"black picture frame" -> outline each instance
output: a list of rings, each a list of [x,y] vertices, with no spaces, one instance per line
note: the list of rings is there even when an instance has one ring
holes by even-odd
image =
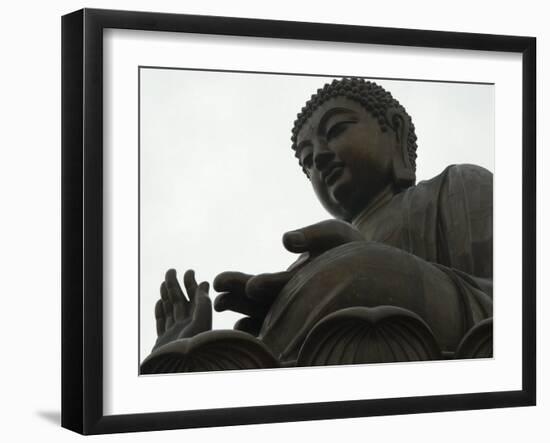
[[[84,9],[62,17],[62,426],[83,434],[92,434],[326,419],[536,405],[536,61],[536,38],[525,37],[401,29],[206,16]],[[522,390],[512,391],[362,400],[182,411],[105,416],[103,409],[103,206],[103,38],[103,31],[109,28],[155,31],[187,32],[231,36],[260,37],[439,48],[447,48],[518,53],[522,55],[522,159],[523,207],[522,260]]]

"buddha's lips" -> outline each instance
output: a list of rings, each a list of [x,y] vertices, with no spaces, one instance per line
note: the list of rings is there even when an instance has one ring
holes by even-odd
[[[343,171],[344,165],[342,162],[334,162],[329,165],[322,173],[322,179],[326,184],[330,186],[336,181]]]

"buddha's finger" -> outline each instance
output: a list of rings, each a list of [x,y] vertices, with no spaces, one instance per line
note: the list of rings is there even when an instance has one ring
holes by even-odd
[[[228,311],[227,310],[253,317],[258,317],[263,318],[266,314],[268,310],[268,305],[264,305],[252,300],[245,296],[241,295],[237,295],[227,292],[218,295],[214,302],[214,309],[218,312]]]
[[[254,300],[261,302],[270,303],[275,299],[281,290],[291,278],[294,274],[294,272],[288,271],[283,271],[285,272],[260,274],[253,277],[247,282],[245,290],[247,296]]]
[[[244,289],[247,282],[252,276],[244,273],[231,271],[227,271],[221,273],[216,276],[213,282],[213,286],[215,290],[219,292],[230,291],[240,291],[244,292]]]
[[[239,330],[250,334],[254,336],[258,336],[262,325],[262,320],[258,318],[244,317],[237,321],[234,326],[234,330]]]
[[[212,304],[210,299],[207,294],[207,288],[205,293],[200,284],[198,290],[196,297],[196,305],[193,314],[192,319],[182,331],[179,336],[182,338],[189,338],[201,333],[212,329]]]
[[[157,335],[160,336],[165,333],[165,319],[164,312],[163,303],[162,299],[159,299],[155,305],[155,313],[156,323]]]
[[[244,298],[243,294],[237,294],[230,292],[224,292],[219,294],[218,294],[214,300],[213,306],[215,311],[219,312],[223,312],[228,310],[232,310],[232,307],[236,306],[240,303],[237,303],[232,299],[237,298]]]
[[[210,298],[208,295],[209,285],[207,282],[203,282],[198,286],[195,298],[195,308],[193,314],[193,319],[189,327],[192,328],[191,334],[185,336],[192,336],[205,331],[212,329],[212,303]]]
[[[208,282],[204,281],[198,285],[198,286],[195,292],[195,295],[197,299],[204,298],[208,298],[206,299],[210,300],[210,298],[208,294],[210,286]]]
[[[179,303],[180,301],[184,301],[186,300],[180,285],[177,279],[177,274],[175,269],[169,269],[165,275],[165,282],[168,293],[168,297],[173,304]]]
[[[313,254],[318,254],[348,242],[365,240],[361,234],[352,226],[348,223],[338,220],[331,219],[293,231],[288,232],[283,235],[283,243],[286,249],[291,252],[298,253],[309,252]]]
[[[169,301],[164,301],[163,299],[162,304],[165,321],[165,330],[167,330],[171,328],[174,323],[174,319],[173,304]]]
[[[190,269],[185,272],[184,277],[184,285],[186,289],[189,300],[192,300],[194,297],[198,286],[196,281],[195,276],[194,270]]]
[[[168,290],[166,284],[166,282],[162,282],[160,287],[160,291],[162,306],[165,322],[165,330],[169,329],[174,323],[173,312],[173,305],[168,294]]]

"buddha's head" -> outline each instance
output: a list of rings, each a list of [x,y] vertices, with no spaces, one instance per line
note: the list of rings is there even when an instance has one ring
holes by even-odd
[[[311,97],[298,115],[292,131],[292,147],[299,162],[312,184],[316,194],[322,204],[334,217],[349,221],[365,208],[379,195],[387,190],[397,192],[415,184],[416,137],[411,118],[397,100],[387,91],[375,83],[356,78],[345,78],[326,85]]]

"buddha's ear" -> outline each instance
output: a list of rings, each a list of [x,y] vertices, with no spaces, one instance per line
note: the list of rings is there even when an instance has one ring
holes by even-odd
[[[410,161],[408,153],[408,137],[410,125],[410,119],[406,116],[402,110],[395,108],[389,108],[386,114],[386,118],[394,132],[395,136],[395,146],[393,158],[393,167],[394,183],[401,188],[407,188],[415,183],[415,173]]]

